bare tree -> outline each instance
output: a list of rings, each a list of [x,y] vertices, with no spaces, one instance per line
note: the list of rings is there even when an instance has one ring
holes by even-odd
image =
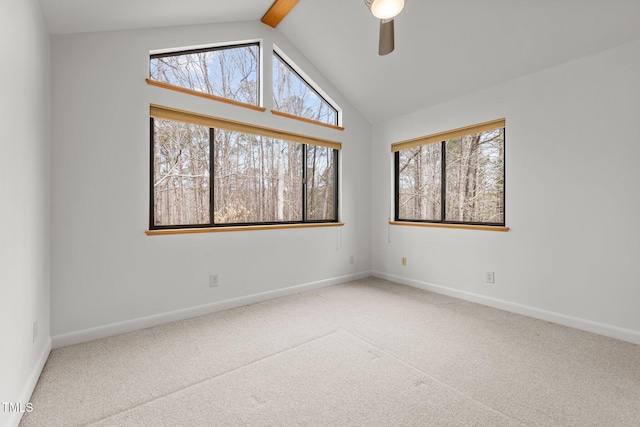
[[[311,179],[307,182],[308,216],[313,219],[333,219],[333,177],[335,173],[331,148],[308,146],[313,160],[303,165],[303,144],[246,133],[217,129],[213,129],[213,152],[210,153],[210,130],[204,127],[166,120],[156,120],[154,130],[154,208],[156,225],[172,225],[216,223],[221,224],[302,221],[303,167]],[[172,84],[248,103],[258,104],[257,66],[259,54],[256,46],[246,46],[241,48],[219,49],[188,54],[159,56],[151,60],[151,78]],[[282,73],[278,77],[279,97],[291,111],[320,119],[326,114],[326,108],[312,103],[313,99],[290,74]],[[208,200],[213,189],[213,200]],[[208,176],[213,169],[213,177]]]
[[[443,143],[435,143],[399,151],[400,163],[398,173],[400,184],[400,191],[398,195],[400,219],[442,220],[458,222],[489,223],[504,223],[504,129],[493,130],[451,139]],[[441,182],[441,146],[446,150],[445,182]],[[445,217],[441,218],[441,203],[445,204]],[[446,197],[442,200],[442,185],[446,186],[444,190]]]

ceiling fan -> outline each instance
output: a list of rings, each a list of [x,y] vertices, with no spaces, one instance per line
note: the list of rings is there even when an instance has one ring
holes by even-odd
[[[379,55],[386,55],[390,53],[394,50],[394,17],[398,15],[402,10],[407,0],[364,0],[365,4],[376,18],[380,19]],[[297,4],[299,0],[275,0],[271,7],[263,17],[262,22],[275,28],[280,22],[293,8]]]
[[[392,52],[395,46],[394,39],[394,17],[398,15],[402,10],[407,0],[364,0],[366,5],[374,16],[380,20],[379,51],[379,55],[386,55]]]

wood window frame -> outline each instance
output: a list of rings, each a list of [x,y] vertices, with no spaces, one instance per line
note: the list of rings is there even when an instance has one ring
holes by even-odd
[[[341,142],[296,133],[232,120],[154,104],[150,104],[149,110],[150,124],[150,187],[149,229],[145,234],[152,235],[212,232],[215,231],[239,231],[332,226],[340,226],[344,225],[339,219],[339,152],[342,148]],[[204,126],[210,129],[218,129],[257,135],[299,143],[305,146],[311,145],[333,149],[333,206],[334,218],[322,220],[308,220],[306,216],[306,174],[307,166],[305,149],[303,149],[302,169],[305,174],[303,178],[302,203],[303,218],[299,221],[294,221],[247,223],[215,224],[212,216],[209,224],[177,225],[155,225],[154,192],[154,156],[153,119],[162,119]],[[213,197],[210,197],[210,203],[213,207]],[[209,178],[213,180],[213,172]],[[210,187],[214,186],[212,181]]]
[[[192,49],[184,49],[173,51],[166,51],[150,53],[149,60],[156,58],[187,55],[248,47],[256,46],[258,49],[258,56],[256,74],[256,96],[257,104],[252,104],[239,101],[233,99],[196,90],[152,79],[150,77],[146,79],[147,84],[158,87],[225,103],[264,112],[267,109],[260,105],[262,97],[262,91],[261,70],[262,66],[261,61],[262,43],[258,41],[247,42],[234,44],[227,44],[205,47],[195,47]]]
[[[307,144],[322,146],[338,150],[342,150],[342,143],[337,141],[281,130],[213,116],[198,113],[155,104],[150,104],[150,109],[149,113],[150,117],[172,120],[215,128],[264,136]]]
[[[503,222],[499,223],[466,222],[454,221],[448,221],[444,217],[439,220],[399,219],[399,151],[436,143],[442,144],[441,150],[445,151],[444,146],[447,140],[502,128],[506,135],[506,119],[502,118],[473,125],[457,128],[449,131],[441,132],[394,143],[391,146],[391,151],[394,156],[394,220],[389,221],[389,225],[416,226],[446,228],[468,229],[490,231],[510,231],[506,224],[506,210],[503,214]],[[443,151],[442,158],[442,174],[445,175],[446,165],[446,155]],[[441,197],[444,204],[446,180],[441,185]],[[504,188],[502,196],[503,210],[506,206],[506,188]],[[506,168],[503,168],[503,182],[506,182]]]
[[[316,95],[335,112],[336,119],[335,123],[326,123],[321,121],[315,120],[285,112],[274,109],[272,109],[272,114],[306,122],[339,130],[344,130],[344,127],[340,126],[341,118],[341,110],[335,106],[334,103],[329,101],[325,95],[324,97],[314,85],[310,83],[310,79],[304,76],[297,70],[297,66],[292,65],[292,61],[282,52],[274,46],[272,53],[272,60],[274,64],[279,61],[292,73],[300,79],[308,88],[312,92]]]

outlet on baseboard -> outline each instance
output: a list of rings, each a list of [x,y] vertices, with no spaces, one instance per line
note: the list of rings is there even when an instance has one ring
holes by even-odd
[[[407,264],[407,259],[406,257],[402,257],[401,260],[401,262],[402,266],[406,266]]]
[[[486,275],[486,283],[491,283],[491,284],[495,283],[495,276],[494,272],[487,272]]]
[[[355,257],[354,255],[350,255],[349,258],[349,264],[355,264]]]

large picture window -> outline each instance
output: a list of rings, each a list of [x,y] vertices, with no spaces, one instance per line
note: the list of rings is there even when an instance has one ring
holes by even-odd
[[[505,226],[505,120],[497,120],[447,132],[393,144],[395,183],[395,220],[438,223]]]
[[[151,112],[151,194],[150,229],[202,227],[220,227],[236,225],[338,222],[337,171],[339,143],[277,131],[152,105]]]

